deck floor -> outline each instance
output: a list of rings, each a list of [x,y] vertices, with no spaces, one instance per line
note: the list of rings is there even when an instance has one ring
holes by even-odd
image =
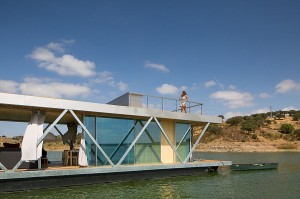
[[[11,173],[9,174],[18,173],[24,173],[36,171],[38,172],[42,172],[61,171],[91,170],[97,170],[101,171],[105,170],[106,172],[111,169],[113,173],[114,172],[118,170],[122,171],[131,170],[131,171],[136,170],[140,170],[140,169],[144,170],[145,168],[149,170],[156,169],[174,169],[179,168],[200,167],[222,166],[230,166],[231,162],[229,161],[211,160],[199,160],[191,162],[185,164],[177,163],[173,163],[165,164],[167,163],[147,164],[140,164],[122,165],[115,167],[110,166],[112,165],[90,166],[85,167],[77,166],[64,166],[62,162],[53,162],[49,163],[47,168],[37,169],[18,169],[14,172],[8,171],[4,172],[3,170],[0,170],[0,180],[3,173]]]
[[[230,161],[206,160],[199,160],[183,164],[179,163],[169,164],[143,164],[112,166],[108,165],[102,166],[90,166],[86,167],[74,166],[63,166],[61,162],[54,162],[49,164],[48,168],[38,169],[19,169],[15,172],[9,171],[0,171],[0,192],[14,191],[44,188],[58,187],[67,186],[89,184],[125,181],[156,178],[161,178],[173,176],[192,175],[203,173],[213,170],[221,166],[229,166],[233,163]]]

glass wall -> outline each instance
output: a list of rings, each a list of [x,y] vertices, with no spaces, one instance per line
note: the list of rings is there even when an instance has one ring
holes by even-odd
[[[125,153],[134,140],[139,134],[147,121],[121,118],[113,118],[89,116],[85,116],[84,120],[84,124],[99,145],[114,164],[117,164]],[[153,120],[147,127],[130,151],[121,164],[130,164],[161,163],[161,138],[162,133],[158,125]],[[175,123],[175,127],[177,152],[182,160],[184,160],[190,151],[190,139],[191,135],[190,124]],[[109,165],[109,163],[105,157],[88,136],[85,136],[86,141],[87,155],[89,165]]]
[[[146,163],[157,163],[161,162],[161,132],[158,126],[155,122],[151,122],[147,127],[144,132],[136,143],[135,146],[135,163],[139,164]],[[147,121],[137,121],[137,123],[135,126],[135,135],[137,136],[138,134],[144,126],[146,122]]]
[[[89,166],[90,165],[96,165],[96,146],[89,136],[85,134],[86,148],[87,158]],[[91,134],[94,139],[96,139],[96,119],[95,117],[87,116],[84,119],[84,124],[88,130]]]
[[[111,118],[97,117],[96,120],[96,131],[97,141],[104,151],[114,164],[118,163],[121,158],[128,148],[133,141],[134,137],[134,120],[126,119],[115,118]],[[97,148],[97,165],[109,164],[103,154]],[[123,162],[123,164],[134,164],[134,151],[132,148],[126,157]]]
[[[176,144],[177,152],[182,161],[184,161],[186,158],[190,151],[191,139],[191,125],[187,123],[176,123],[175,129],[176,135]],[[179,160],[177,157],[177,162],[179,162]]]

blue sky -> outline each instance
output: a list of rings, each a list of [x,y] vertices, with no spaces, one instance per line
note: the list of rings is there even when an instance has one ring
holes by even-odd
[[[300,0],[180,0],[106,0],[67,1],[53,0],[21,0],[17,1],[0,0],[0,92],[16,93],[105,103],[128,91],[160,96],[177,98],[183,89],[187,91],[190,100],[204,103],[204,114],[213,115],[223,115],[229,117],[267,111],[271,105],[273,110],[299,109],[300,87]]]

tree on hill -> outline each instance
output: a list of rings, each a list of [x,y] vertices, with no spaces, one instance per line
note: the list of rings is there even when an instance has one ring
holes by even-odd
[[[260,118],[264,119],[268,118],[269,114],[270,113],[259,113],[255,114],[250,115],[255,118],[257,117]]]
[[[248,132],[253,132],[258,128],[258,124],[254,117],[248,117],[242,124],[241,130]]]
[[[218,118],[219,116],[222,120],[222,124],[225,117],[222,115],[218,115]]]
[[[300,129],[298,129],[294,131],[293,134],[293,135],[296,140],[300,140]]]
[[[282,124],[279,130],[280,132],[284,134],[288,134],[293,133],[295,129],[294,128],[292,124],[291,124],[286,123]]]
[[[275,115],[275,118],[280,120],[281,119],[285,118],[285,115],[281,113],[279,113]]]
[[[221,127],[219,126],[221,125],[215,124],[211,124],[207,129],[207,131],[216,135],[218,135],[222,133],[223,131]]]
[[[300,110],[299,112],[295,112],[293,115],[293,120],[295,121],[299,121],[300,119]]]
[[[236,126],[242,124],[242,123],[244,120],[242,116],[237,116],[227,119],[226,123],[230,125],[231,126]]]
[[[258,127],[261,127],[265,122],[267,117],[265,117],[265,115],[258,114],[260,115],[256,115],[253,117],[255,122]]]
[[[288,110],[288,114],[291,116],[292,116],[298,111],[294,110],[290,110],[289,112]]]

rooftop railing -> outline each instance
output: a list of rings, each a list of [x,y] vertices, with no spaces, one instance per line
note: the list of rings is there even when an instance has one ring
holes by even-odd
[[[179,99],[163,97],[156,96],[150,95],[144,95],[143,93],[142,98],[142,104],[143,108],[152,109],[156,109],[165,110],[173,112],[180,112],[180,101]],[[195,102],[191,101],[187,101],[186,104],[186,109],[188,113],[201,114],[202,116],[203,108],[203,103]]]

